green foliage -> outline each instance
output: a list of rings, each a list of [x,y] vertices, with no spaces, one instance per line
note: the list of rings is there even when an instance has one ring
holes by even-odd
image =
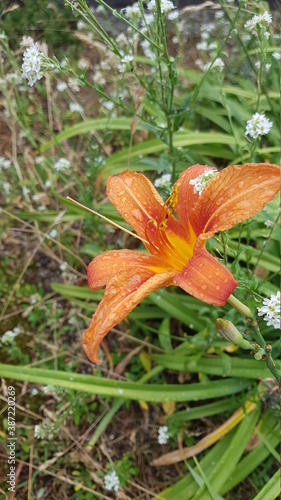
[[[280,164],[279,114],[280,104],[278,45],[275,20],[265,28],[272,32],[266,39],[259,27],[256,36],[245,29],[245,23],[256,13],[264,14],[267,3],[233,6],[223,0],[211,15],[212,23],[204,27],[201,11],[181,18],[189,33],[162,11],[158,0],[151,19],[139,24],[139,15],[147,16],[140,1],[138,12],[116,11],[99,0],[100,8],[91,11],[85,1],[58,3],[26,0],[11,8],[10,2],[2,2],[1,27],[9,37],[1,34],[1,135],[3,142],[0,159],[1,206],[0,319],[0,375],[3,381],[3,401],[7,402],[6,386],[15,386],[17,402],[17,460],[35,467],[20,469],[17,497],[88,499],[113,496],[105,487],[104,476],[115,470],[125,495],[132,499],[147,494],[148,498],[189,500],[216,498],[274,499],[280,492],[277,471],[279,435],[277,386],[272,373],[280,370],[280,344],[277,330],[260,316],[258,327],[232,306],[216,307],[203,303],[175,287],[152,292],[107,337],[101,349],[101,365],[92,365],[82,353],[81,337],[104,294],[103,290],[88,291],[85,267],[103,251],[125,248],[143,250],[142,244],[70,200],[68,196],[129,230],[131,229],[106,198],[105,183],[108,177],[129,169],[145,173],[153,182],[168,173],[172,179],[158,190],[166,200],[173,183],[184,169],[197,163],[223,168],[230,164],[265,161]],[[207,240],[207,249],[230,269],[239,283],[234,295],[256,316],[264,298],[278,293],[280,277],[280,250],[279,201],[278,196],[255,217]],[[182,445],[193,446],[219,428],[250,401],[257,406],[218,441],[187,461],[154,469],[150,461]],[[22,36],[31,34],[35,41],[48,44],[48,56],[43,77],[30,88],[20,77],[23,48],[19,48]],[[214,324],[219,317],[229,320],[252,343],[258,338],[272,347],[272,365],[254,358],[253,353],[232,346],[218,335]],[[273,125],[267,133],[257,138],[245,135],[246,122],[257,112],[264,113]],[[168,425],[170,438],[164,449],[157,441],[157,428]],[[5,407],[0,416],[3,436],[7,436],[9,424]],[[70,104],[83,106],[71,111]],[[0,489],[6,492],[6,482]]]

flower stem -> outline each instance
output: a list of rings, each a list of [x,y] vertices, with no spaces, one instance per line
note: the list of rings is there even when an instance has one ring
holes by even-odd
[[[243,315],[252,320],[252,326],[254,327],[253,336],[258,345],[264,350],[266,343],[259,329],[258,323],[255,320],[254,316],[252,312],[246,305],[241,302],[235,297],[231,294],[227,301],[227,302],[239,312]],[[272,356],[268,354],[265,360],[268,368],[271,372],[280,385],[280,374],[277,372]]]

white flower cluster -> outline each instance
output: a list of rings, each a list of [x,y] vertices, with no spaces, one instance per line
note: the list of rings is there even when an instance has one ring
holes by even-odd
[[[251,119],[247,121],[246,126],[245,136],[249,135],[251,137],[255,139],[263,135],[266,135],[270,130],[273,124],[264,114],[265,113],[258,113],[258,112],[253,115]]]
[[[137,2],[133,3],[135,4],[129,5],[125,8],[125,17],[130,20],[132,20],[132,18],[137,17],[140,15],[140,11],[139,6]]]
[[[30,86],[33,86],[34,83],[42,78],[43,74],[41,71],[43,53],[39,51],[37,44],[33,43],[32,46],[27,48],[23,55],[22,74],[23,78],[27,79]]]
[[[116,472],[114,471],[111,472],[104,476],[104,480],[105,488],[110,491],[113,490],[116,492],[118,491],[120,484],[119,478]]]
[[[7,169],[11,166],[11,160],[8,159],[3,157],[0,157],[0,173],[2,168]]]
[[[134,58],[132,54],[126,54],[125,56],[124,54],[120,60],[121,65],[120,63],[118,66],[118,68],[119,72],[123,73],[132,66],[130,66],[131,60],[132,62]]]
[[[59,159],[54,165],[54,169],[59,172],[60,171],[65,170],[63,169],[68,169],[70,165],[70,163],[67,159],[63,158],[59,158]]]
[[[263,300],[263,306],[260,308],[258,308],[258,315],[260,316],[264,316],[264,320],[266,321],[268,326],[272,326],[276,329],[280,329],[280,291],[278,291],[276,295],[272,294],[270,298],[267,298]]]
[[[24,332],[23,328],[20,326],[16,327],[14,327],[13,330],[9,330],[5,332],[1,339],[1,343],[7,344],[11,343],[16,336]]]
[[[160,426],[158,430],[158,443],[163,445],[167,443],[169,439],[170,435],[167,426]]]
[[[156,188],[163,188],[169,190],[170,190],[171,186],[171,174],[167,173],[169,174],[164,174],[159,178],[154,181],[154,184]]]
[[[200,197],[202,193],[204,188],[207,183],[213,176],[217,174],[217,171],[211,170],[207,170],[202,174],[200,174],[197,178],[189,180],[189,184],[194,186],[194,194],[198,193]]]
[[[162,13],[166,13],[174,9],[175,7],[172,1],[168,0],[161,0],[161,11]],[[155,0],[150,0],[150,1],[147,5],[148,10],[154,10],[156,9]]]
[[[257,15],[257,14],[253,16],[253,18],[249,20],[245,23],[244,27],[254,34],[258,34],[259,31],[264,34],[265,37],[268,38],[270,34],[266,31],[268,27],[272,22],[272,15],[270,14],[267,11],[262,14]]]
[[[71,112],[75,112],[82,113],[84,111],[82,106],[78,103],[76,102],[72,102],[69,104],[69,108]]]

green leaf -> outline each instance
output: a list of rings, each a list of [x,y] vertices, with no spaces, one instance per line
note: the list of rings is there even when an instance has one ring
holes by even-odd
[[[144,384],[105,379],[93,376],[46,369],[32,368],[20,365],[16,371],[14,366],[4,364],[0,364],[0,377],[9,378],[15,380],[22,380],[39,384],[63,387],[70,390],[76,390],[94,394],[105,395],[115,397],[122,397],[127,399],[159,402],[168,401],[196,401],[224,396],[236,393],[247,388],[249,384],[246,380],[229,379],[221,381],[216,381],[203,384],[199,383],[185,385],[161,384]]]

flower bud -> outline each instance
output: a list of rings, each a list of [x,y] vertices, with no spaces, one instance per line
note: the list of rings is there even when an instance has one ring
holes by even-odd
[[[221,319],[220,318],[216,320],[216,328],[218,333],[226,340],[227,340],[233,344],[238,346],[243,349],[249,349],[249,350],[253,349],[253,346],[248,340],[244,339],[242,335],[230,321]]]

